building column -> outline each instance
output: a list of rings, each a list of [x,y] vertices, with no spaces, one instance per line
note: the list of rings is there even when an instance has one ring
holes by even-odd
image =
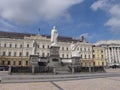
[[[112,63],[114,63],[114,48],[112,46],[111,51],[112,49],[111,53],[112,51]]]
[[[35,72],[35,67],[36,66],[32,65],[32,74],[36,73]]]
[[[53,73],[56,74],[56,67],[53,67]]]
[[[119,66],[120,64],[120,47],[118,47],[118,56]]]
[[[72,66],[72,73],[76,72],[75,71],[74,66]]]
[[[117,51],[115,46],[114,51],[114,56],[115,54],[114,62],[115,60],[114,64],[117,63],[117,58],[116,51]]]
[[[90,66],[89,68],[89,72],[91,72],[92,71]]]
[[[117,64],[119,64],[119,58],[120,54],[119,51],[119,47],[117,47]]]
[[[8,69],[8,74],[9,74],[13,73],[11,71],[12,67],[10,65]]]
[[[105,51],[105,59],[108,65],[108,51],[106,46]]]
[[[111,61],[110,49],[108,46],[108,55],[109,59],[108,57],[109,60],[109,64],[113,63]]]

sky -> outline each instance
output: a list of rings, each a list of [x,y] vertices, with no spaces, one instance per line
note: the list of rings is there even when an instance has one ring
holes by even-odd
[[[27,33],[31,33],[36,34],[40,33],[40,34],[50,35],[52,29],[55,24],[57,30],[59,34],[59,36],[63,36],[72,37],[78,39],[82,36],[85,36],[88,41],[91,42],[96,42],[102,40],[120,40],[120,0],[0,0],[0,31],[14,32]],[[40,28],[40,32],[39,31]]]

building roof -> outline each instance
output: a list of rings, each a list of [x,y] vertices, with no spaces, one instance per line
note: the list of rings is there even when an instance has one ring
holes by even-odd
[[[25,36],[30,37],[31,36],[35,36],[37,34],[24,33],[12,32],[8,32],[0,31],[0,38],[5,38],[18,39],[24,39]],[[68,37],[60,36],[58,37],[58,41],[65,42],[73,42],[71,41],[76,42],[82,42],[78,39],[73,39],[72,37]],[[40,35],[44,37],[50,38],[50,35]]]
[[[112,45],[116,44],[114,45],[120,45],[120,40],[108,40],[104,41],[100,41],[94,44],[98,46],[101,45],[109,45],[114,44]]]

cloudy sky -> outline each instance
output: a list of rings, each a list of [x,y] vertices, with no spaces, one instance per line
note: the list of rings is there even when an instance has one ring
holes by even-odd
[[[58,31],[60,36],[66,36],[71,37],[78,38],[83,35],[87,38],[88,41],[93,42],[100,41],[98,40],[120,39],[120,0],[0,0],[0,31],[20,32],[25,33],[30,33],[37,34],[38,32],[39,27],[40,29],[40,34],[45,34],[50,35],[51,30],[54,24],[56,27]]]

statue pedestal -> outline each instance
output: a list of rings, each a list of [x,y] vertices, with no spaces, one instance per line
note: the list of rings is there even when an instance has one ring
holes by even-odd
[[[80,57],[72,57],[72,73],[75,73],[76,72],[76,68],[79,67],[80,69]],[[78,71],[78,70],[77,69],[77,71]]]
[[[30,64],[33,65],[38,65],[39,57],[39,55],[30,55]]]
[[[80,66],[80,57],[72,57],[72,65],[79,66]]]
[[[38,55],[30,55],[30,63],[32,66],[32,74],[36,73],[35,72],[35,66],[37,66],[38,65],[39,57]]]
[[[50,54],[48,66],[53,67],[57,67],[58,65],[59,64],[60,64],[59,49],[61,47],[57,46],[51,46],[50,49]]]

